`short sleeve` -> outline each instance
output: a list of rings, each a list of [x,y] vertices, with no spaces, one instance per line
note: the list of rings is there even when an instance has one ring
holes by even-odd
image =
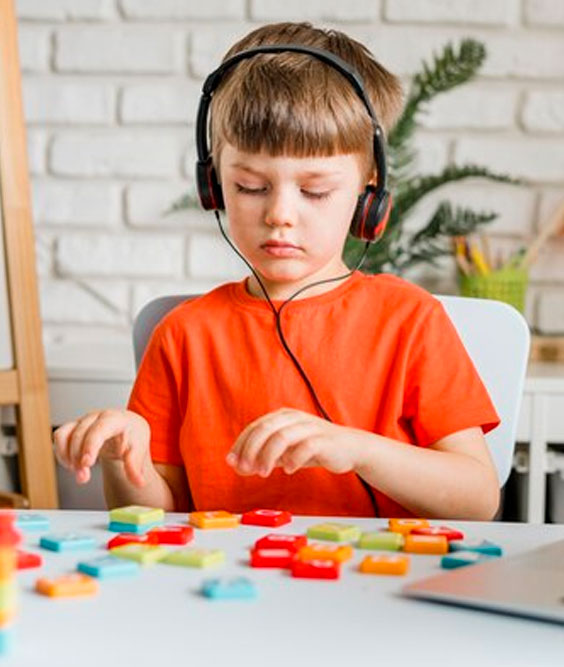
[[[439,301],[434,298],[416,326],[411,349],[409,353],[404,401],[404,417],[411,426],[418,445],[427,446],[452,433],[468,428],[480,426],[485,434],[499,425],[500,420],[490,397],[450,318]]]
[[[183,465],[179,444],[180,420],[178,378],[176,374],[178,363],[172,332],[162,323],[154,332],[147,346],[136,377],[128,402],[128,409],[142,415],[149,423],[151,431],[151,457],[154,462],[176,465]]]

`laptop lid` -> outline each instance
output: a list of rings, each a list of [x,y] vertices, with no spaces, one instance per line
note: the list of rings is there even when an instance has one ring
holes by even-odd
[[[525,553],[507,557],[501,557],[482,563],[462,567],[408,584],[402,590],[402,594],[411,597],[528,617],[537,618],[564,623],[564,539]]]

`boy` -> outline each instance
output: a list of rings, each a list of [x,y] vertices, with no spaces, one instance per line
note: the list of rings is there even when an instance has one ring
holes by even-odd
[[[499,501],[498,480],[483,435],[500,423],[497,414],[447,315],[437,300],[423,290],[393,276],[349,272],[340,257],[359,194],[378,179],[372,140],[373,124],[356,91],[339,71],[304,53],[258,54],[235,65],[216,89],[211,108],[212,156],[233,240],[254,274],[244,281],[226,284],[176,308],[157,326],[142,361],[127,409],[95,412],[60,427],[54,437],[57,457],[84,484],[96,459],[102,464],[106,497],[110,507],[132,503],[163,507],[166,511],[226,509],[235,512],[264,507],[290,510],[297,514],[409,516],[491,519]],[[397,79],[378,64],[364,47],[340,32],[318,30],[305,23],[261,26],[234,45],[225,58],[258,45],[291,44],[320,48],[342,58],[359,72],[379,122],[389,130],[400,111],[401,93]]]

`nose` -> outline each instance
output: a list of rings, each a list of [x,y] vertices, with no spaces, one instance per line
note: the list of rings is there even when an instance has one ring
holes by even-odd
[[[296,221],[297,213],[291,193],[281,190],[276,191],[272,190],[267,199],[265,215],[264,220],[265,224],[272,227],[285,226],[293,226]]]

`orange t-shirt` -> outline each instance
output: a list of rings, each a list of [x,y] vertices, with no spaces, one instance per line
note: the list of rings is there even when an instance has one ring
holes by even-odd
[[[296,514],[375,516],[373,500],[355,473],[333,474],[321,468],[305,468],[289,476],[277,467],[268,478],[238,475],[224,460],[242,429],[260,416],[284,406],[318,414],[308,389],[278,339],[273,314],[267,302],[249,294],[244,280],[226,284],[176,307],[156,326],[141,363],[127,407],[147,418],[151,428],[152,461],[184,466],[196,510],[226,509],[236,513],[260,507],[288,510]],[[425,447],[450,433],[480,425],[485,433],[500,423],[496,411],[442,304],[424,290],[392,275],[365,275],[358,271],[335,288],[323,294],[290,302],[282,311],[282,326],[287,342],[304,369],[333,422]],[[410,516],[410,512],[374,489],[379,516]]]

